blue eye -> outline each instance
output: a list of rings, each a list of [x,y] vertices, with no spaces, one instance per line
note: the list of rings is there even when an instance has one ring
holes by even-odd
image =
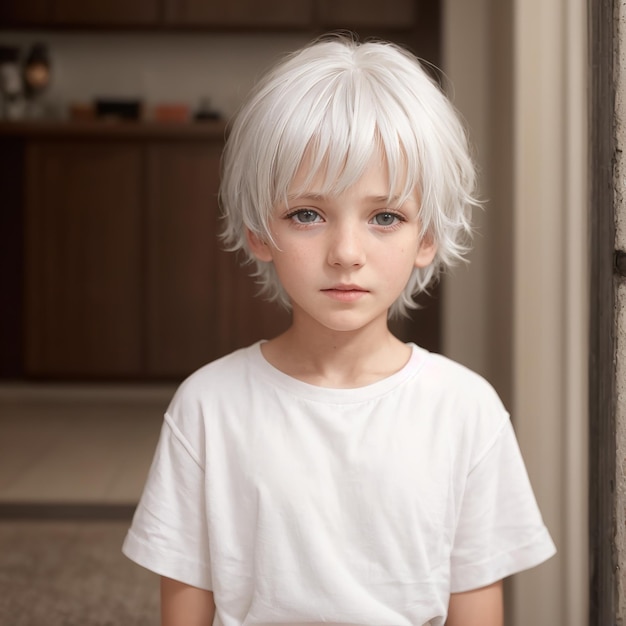
[[[400,219],[398,215],[388,212],[383,212],[374,216],[373,221],[376,225],[381,226],[391,226],[395,224]]]

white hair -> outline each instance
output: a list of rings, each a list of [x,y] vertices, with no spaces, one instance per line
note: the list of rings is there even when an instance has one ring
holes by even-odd
[[[255,274],[265,296],[289,307],[289,300],[278,280],[272,263],[257,260],[248,248],[245,232],[246,227],[265,241],[272,241],[269,223],[274,209],[283,202],[306,153],[311,167],[305,186],[320,174],[324,180],[323,194],[339,194],[360,179],[376,151],[386,160],[390,184],[389,196],[399,196],[399,204],[416,191],[420,202],[421,235],[436,243],[437,254],[428,268],[415,268],[403,292],[391,308],[390,315],[405,315],[416,306],[413,297],[426,288],[441,271],[463,257],[469,248],[471,207],[479,204],[474,197],[475,171],[469,152],[466,133],[453,106],[411,53],[387,42],[358,42],[342,35],[321,39],[290,55],[262,78],[236,116],[223,153],[220,201],[225,224],[222,236],[229,250],[244,250],[247,260],[256,264]]]

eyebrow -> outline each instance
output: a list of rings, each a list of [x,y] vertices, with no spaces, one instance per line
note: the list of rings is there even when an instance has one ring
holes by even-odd
[[[288,201],[299,200],[324,201],[332,197],[321,193],[312,192],[288,194],[287,199]],[[371,195],[364,198],[365,201],[376,203],[386,203],[388,202],[393,203],[399,201],[400,197],[399,195],[388,196],[386,195]]]

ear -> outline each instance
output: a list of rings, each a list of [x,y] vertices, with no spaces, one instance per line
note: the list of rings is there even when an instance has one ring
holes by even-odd
[[[246,228],[246,239],[250,250],[255,257],[260,261],[269,262],[273,260],[271,247],[255,233],[250,230],[251,229]]]
[[[431,235],[426,234],[420,243],[415,260],[415,268],[424,268],[431,264],[437,251],[437,246]]]

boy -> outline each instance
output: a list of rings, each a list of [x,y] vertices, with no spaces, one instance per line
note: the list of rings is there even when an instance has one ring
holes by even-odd
[[[224,152],[221,194],[227,246],[247,252],[266,295],[292,309],[292,324],[284,334],[238,351],[200,369],[181,385],[167,412],[154,463],[123,549],[129,558],[160,574],[163,625],[305,624],[499,626],[502,622],[502,578],[550,558],[555,549],[536,506],[507,413],[492,388],[482,378],[445,358],[401,342],[388,331],[388,318],[414,307],[413,296],[466,251],[475,177],[462,127],[451,105],[410,54],[386,43],[360,43],[337,37],[319,41],[288,57],[261,80],[236,118]]]

